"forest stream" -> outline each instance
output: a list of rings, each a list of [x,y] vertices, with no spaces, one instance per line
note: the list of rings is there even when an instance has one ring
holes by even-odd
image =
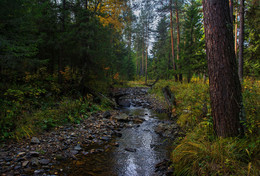
[[[170,156],[172,141],[177,134],[177,126],[169,118],[168,114],[164,113],[157,113],[156,111],[163,111],[161,105],[155,100],[148,99],[147,88],[127,88],[114,91],[114,95],[119,106],[117,110],[95,114],[86,121],[79,125],[62,127],[55,131],[38,137],[39,141],[24,142],[21,146],[15,146],[15,144],[3,147],[1,156],[9,159],[9,167],[4,167],[7,175],[10,173],[22,173],[30,175],[58,175],[111,176],[115,175],[124,176],[145,176],[170,174],[172,172],[169,168],[170,164],[169,160]],[[3,167],[6,164],[6,159],[2,158]],[[14,163],[12,169],[10,166],[13,162]]]

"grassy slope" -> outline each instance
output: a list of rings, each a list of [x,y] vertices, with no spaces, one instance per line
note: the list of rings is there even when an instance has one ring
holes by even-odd
[[[213,124],[211,113],[209,95],[209,88],[208,84],[204,84],[203,81],[194,77],[191,84],[183,83],[176,83],[173,81],[159,81],[151,92],[162,98],[161,89],[168,84],[170,88],[174,93],[177,101],[177,105],[172,111],[177,114],[177,122],[185,133],[185,137],[177,140],[175,148],[172,153],[172,160],[174,164],[176,175],[260,175],[260,169],[259,156],[260,148],[259,127],[260,123],[259,119],[260,115],[260,81],[256,81],[246,78],[243,87],[243,97],[247,120],[244,124],[247,129],[246,134],[244,138],[219,138],[214,135]]]

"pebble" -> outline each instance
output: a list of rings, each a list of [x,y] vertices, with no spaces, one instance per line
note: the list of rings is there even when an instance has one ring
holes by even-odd
[[[74,147],[74,150],[78,151],[82,150],[81,146],[78,144],[78,145]]]
[[[22,163],[22,167],[26,167],[29,163],[29,161],[25,161]]]
[[[32,151],[29,153],[31,157],[38,157],[39,156],[39,152]]]
[[[31,144],[40,144],[40,140],[36,137],[32,137],[31,142]]]

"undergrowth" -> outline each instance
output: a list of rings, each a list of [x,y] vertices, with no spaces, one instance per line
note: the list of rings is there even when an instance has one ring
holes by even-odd
[[[175,141],[175,148],[172,153],[173,166],[175,170],[175,175],[203,175],[207,176],[216,175],[232,175],[236,176],[241,175],[260,175],[260,143],[259,130],[260,122],[259,118],[260,106],[260,81],[247,78],[244,81],[243,88],[243,99],[246,117],[246,122],[243,123],[246,128],[246,132],[244,138],[219,138],[214,134],[213,125],[213,121],[211,113],[209,94],[209,85],[198,78],[193,78],[190,83],[180,83],[169,80],[162,80],[156,84],[151,92],[161,98],[163,97],[162,88],[168,85],[175,96],[177,104],[171,111],[177,115],[177,123],[181,128],[185,135],[185,137],[181,137]]]
[[[110,108],[110,103],[104,99],[94,97],[90,94],[85,94],[83,97],[76,86],[71,83],[76,82],[72,75],[71,77],[69,68],[63,72],[64,80],[63,84],[58,84],[58,79],[57,75],[51,75],[46,72],[46,68],[42,68],[35,74],[26,73],[24,77],[19,77],[19,80],[12,82],[0,83],[0,89],[2,93],[0,97],[0,142],[9,139],[15,139],[19,140],[25,137],[30,137],[30,136],[43,131],[47,131],[57,126],[69,123],[79,123],[84,119],[88,117],[90,113]],[[104,89],[105,85],[93,85],[98,91]],[[19,81],[19,85],[15,83]]]

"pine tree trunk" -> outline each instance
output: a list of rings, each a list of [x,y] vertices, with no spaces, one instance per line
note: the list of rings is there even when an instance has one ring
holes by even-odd
[[[176,13],[176,17],[177,31],[177,61],[179,61],[180,53],[180,33],[179,22],[179,18],[178,7],[177,0],[175,2]],[[179,77],[179,81],[182,82],[182,75],[180,72]],[[181,70],[181,68],[180,63],[177,68],[180,70]]]
[[[238,49],[237,39],[237,35],[238,29],[237,31],[238,25],[238,12],[236,9],[236,15],[235,28],[235,54],[236,58],[238,58],[237,55],[238,57],[237,53]]]
[[[242,84],[243,78],[243,58],[244,42],[244,0],[240,0],[240,22],[239,39],[239,59],[238,64],[239,62],[238,72],[240,81]]]
[[[239,78],[237,72],[237,65],[235,57],[234,46],[234,40],[231,22],[229,7],[228,1],[224,0],[203,0],[204,24],[205,29],[206,49],[207,56],[208,62],[208,66],[210,90],[210,95],[213,119],[214,121],[214,130],[218,136],[226,137],[237,136],[243,132],[240,124],[239,119],[241,111],[241,101],[242,103],[241,88]]]
[[[147,43],[146,49],[146,53],[145,66],[145,84],[147,84],[147,75],[148,77],[147,73],[148,59],[148,45]]]
[[[233,9],[233,0],[229,0],[229,4],[230,12],[231,22],[234,23]]]
[[[173,70],[176,71],[176,67],[174,53],[174,42],[173,27],[173,15],[172,4],[172,0],[170,0],[170,24],[171,40],[171,46],[172,56]],[[176,83],[178,80],[178,78],[176,74],[174,73]]]
[[[142,48],[142,56],[141,69],[141,76],[143,76],[144,70],[144,37],[143,35]]]

